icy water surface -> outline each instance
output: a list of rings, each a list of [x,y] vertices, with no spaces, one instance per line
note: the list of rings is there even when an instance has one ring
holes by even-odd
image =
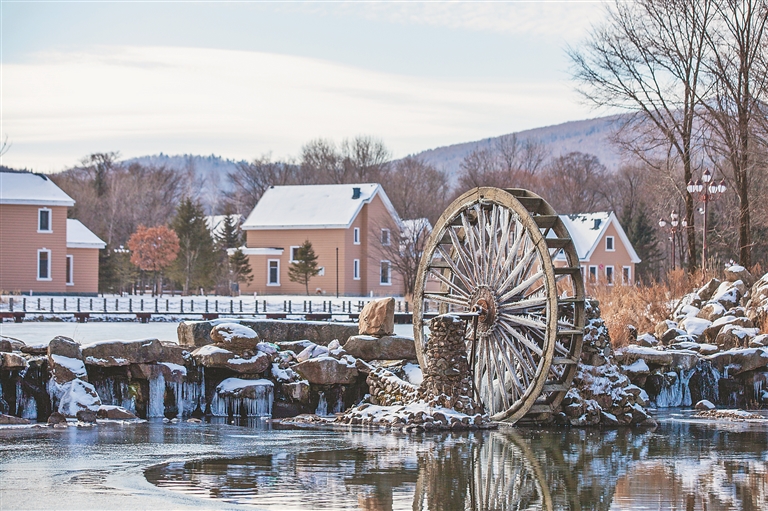
[[[703,423],[686,419],[691,412],[675,412],[664,417],[658,431],[571,429],[567,430],[518,428],[476,433],[406,434],[348,431],[273,430],[261,422],[242,427],[220,424],[177,424],[101,425],[91,428],[46,429],[32,428],[0,428],[0,509],[232,509],[307,510],[318,509],[405,510],[501,510],[526,509],[613,510],[625,509],[684,510],[768,510],[768,426],[744,423]]]

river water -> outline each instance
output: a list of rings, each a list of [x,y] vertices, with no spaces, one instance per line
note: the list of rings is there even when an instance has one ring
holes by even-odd
[[[505,428],[486,432],[401,434],[367,431],[279,430],[257,420],[243,427],[218,423],[201,424],[152,422],[132,425],[102,424],[88,428],[55,429],[32,427],[0,427],[0,509],[265,509],[269,510],[346,509],[375,510],[504,510],[531,509],[608,510],[631,509],[678,510],[768,510],[768,427],[765,423],[703,422],[691,418],[691,412],[677,410],[660,415],[661,425],[655,432],[631,430]]]

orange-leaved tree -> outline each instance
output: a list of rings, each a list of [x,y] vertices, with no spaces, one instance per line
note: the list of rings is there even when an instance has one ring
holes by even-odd
[[[179,240],[175,232],[171,229],[163,225],[152,227],[147,227],[140,225],[130,238],[127,244],[131,252],[131,263],[143,271],[153,272],[155,284],[153,290],[153,296],[160,293],[162,289],[160,278],[162,274],[162,270],[171,264],[176,259],[180,249]]]

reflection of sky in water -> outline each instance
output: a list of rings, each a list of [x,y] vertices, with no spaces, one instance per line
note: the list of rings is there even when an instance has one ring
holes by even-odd
[[[151,424],[59,430],[0,429],[0,485],[4,507],[23,508],[28,488],[35,488],[36,501],[42,507],[53,505],[63,508],[228,508],[251,504],[261,509],[465,510],[470,509],[647,509],[768,510],[768,426],[734,422],[715,426],[666,416],[658,431],[578,429],[559,430],[501,429],[493,432],[410,435],[367,432],[287,431],[242,428],[221,424]]]

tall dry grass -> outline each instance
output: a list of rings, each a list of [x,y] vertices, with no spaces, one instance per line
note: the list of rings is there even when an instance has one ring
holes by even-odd
[[[602,317],[605,322],[615,348],[626,346],[630,339],[629,325],[634,326],[639,334],[647,332],[653,333],[657,324],[668,318],[682,297],[701,286],[704,281],[704,275],[700,273],[689,274],[682,270],[674,270],[669,272],[664,282],[627,286],[589,285],[587,291],[588,295],[599,301]]]

